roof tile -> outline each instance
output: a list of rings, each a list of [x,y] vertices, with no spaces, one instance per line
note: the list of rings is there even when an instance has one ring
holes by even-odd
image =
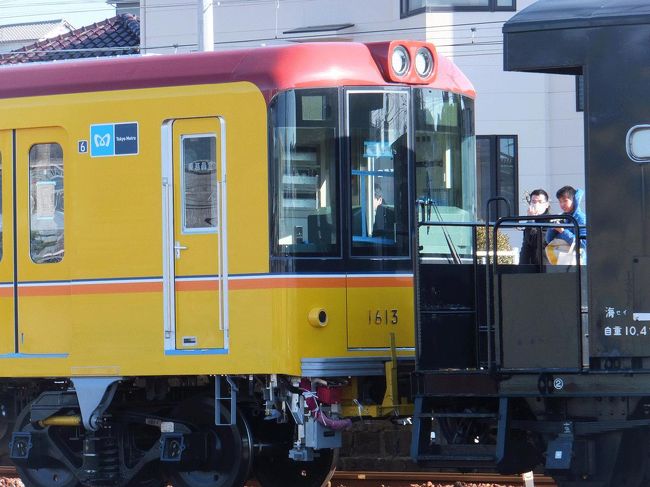
[[[44,40],[0,56],[0,65],[16,64],[28,62],[49,61],[63,59],[74,59],[135,54],[139,53],[140,33],[139,19],[135,16],[130,14],[122,14],[105,20],[73,31],[67,34],[51,39]]]

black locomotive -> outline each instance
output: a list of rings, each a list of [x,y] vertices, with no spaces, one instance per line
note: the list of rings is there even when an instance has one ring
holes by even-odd
[[[517,472],[543,467],[562,486],[650,486],[650,190],[650,175],[645,175],[650,154],[650,4],[647,0],[540,0],[513,17],[503,28],[505,70],[584,76],[584,94],[587,213],[587,250],[578,266],[511,266],[496,250],[495,242],[500,229],[531,224],[529,217],[503,217],[486,226],[464,224],[473,241],[472,251],[458,252],[449,238],[449,253],[429,253],[425,245],[417,247],[416,294],[417,334],[416,408],[412,454],[422,465]],[[419,233],[449,230],[453,223],[444,224],[425,218],[419,213]],[[482,253],[477,236],[486,231],[488,246]],[[533,224],[549,227],[552,216],[537,218]],[[576,226],[576,221],[565,221],[563,225]]]

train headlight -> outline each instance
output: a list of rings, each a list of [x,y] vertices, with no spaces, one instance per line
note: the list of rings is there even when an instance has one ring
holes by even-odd
[[[432,54],[430,50],[424,47],[419,48],[416,54],[414,63],[416,72],[420,77],[425,78],[429,77],[433,71],[434,65],[434,59]]]
[[[395,75],[399,77],[405,76],[408,72],[410,65],[410,60],[409,55],[407,49],[403,46],[399,45],[394,48],[391,57],[391,67]]]

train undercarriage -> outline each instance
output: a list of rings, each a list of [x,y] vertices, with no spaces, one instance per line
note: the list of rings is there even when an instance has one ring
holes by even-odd
[[[510,374],[481,371],[416,372],[413,377],[415,408],[413,419],[412,456],[423,468],[468,471],[496,471],[502,474],[518,474],[533,470],[553,477],[559,487],[646,487],[650,485],[650,375],[632,367],[639,364],[630,360],[591,360],[591,371],[578,373],[562,371],[520,374]]]
[[[336,404],[327,404],[317,399],[309,381],[279,376],[204,377],[122,379],[114,378],[50,381],[18,382],[6,387],[1,395],[4,456],[16,465],[19,475],[27,487],[69,487],[84,485],[156,487],[170,484],[182,487],[237,487],[253,476],[264,487],[284,486],[319,487],[333,472],[337,449],[341,443],[341,431],[349,426],[350,421],[338,417]],[[321,397],[339,389],[341,384],[332,385],[319,381]]]
[[[650,376],[643,350],[624,356],[621,351],[606,349],[608,334],[627,334],[638,341],[647,334],[647,327],[640,322],[611,331],[605,307],[592,305],[594,287],[588,288],[588,267],[579,265],[515,265],[503,258],[481,260],[476,251],[454,259],[420,250],[416,272],[417,343],[414,382],[415,407],[412,457],[426,468],[496,471],[506,474],[538,470],[552,476],[560,487],[641,487],[650,485]],[[525,224],[531,216],[503,217],[485,231],[493,245],[488,252],[498,255],[495,243],[500,229]],[[442,224],[435,222],[420,222],[420,234],[436,231]],[[464,224],[476,249],[478,224]],[[535,217],[535,225],[544,225],[557,214]],[[613,317],[625,317],[630,311],[613,309]],[[599,319],[604,331],[590,324]]]

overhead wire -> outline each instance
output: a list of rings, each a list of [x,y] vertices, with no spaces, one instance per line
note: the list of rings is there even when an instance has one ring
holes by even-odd
[[[465,27],[483,26],[485,30],[492,31],[500,28],[503,20],[494,21],[466,22],[439,24],[435,26],[421,26],[358,30],[348,33],[357,36],[364,36],[402,32],[411,33],[441,34],[447,32],[454,32]],[[215,42],[215,47],[283,41],[294,41],[331,38],[333,34],[327,33],[321,34],[311,34],[307,36],[261,36],[244,39],[226,40]],[[498,35],[481,36],[481,40],[476,40],[474,31],[471,35],[462,36],[470,40],[445,44],[441,43],[435,43],[438,49],[446,51],[451,48],[475,48],[492,45],[501,45],[502,36]],[[276,0],[248,0],[243,2],[239,0],[223,0],[216,2],[219,6],[250,6],[276,3]],[[153,52],[165,49],[191,49],[199,45],[196,43],[174,43],[149,46],[142,50],[148,52]],[[444,54],[449,57],[462,57],[500,54],[499,49],[494,51],[454,52]],[[145,6],[146,9],[170,8],[176,6],[195,6],[197,3],[170,3],[165,5]],[[246,31],[242,30],[220,33],[224,35],[257,32],[267,32],[271,29],[256,29]],[[106,10],[112,10],[112,6],[107,8],[88,10],[61,11],[62,14]],[[57,4],[77,4],[86,2],[60,0]],[[92,49],[98,51],[115,51],[120,49],[107,47]],[[305,0],[283,0],[282,4],[303,2]],[[37,4],[30,4],[30,6],[39,5],[52,5],[56,2],[41,2]],[[7,6],[0,1],[0,11]],[[131,46],[123,49],[128,50],[135,48]],[[48,50],[47,52],[54,52],[62,50]],[[102,0],[101,4],[106,5]],[[27,15],[35,16],[40,14]]]

